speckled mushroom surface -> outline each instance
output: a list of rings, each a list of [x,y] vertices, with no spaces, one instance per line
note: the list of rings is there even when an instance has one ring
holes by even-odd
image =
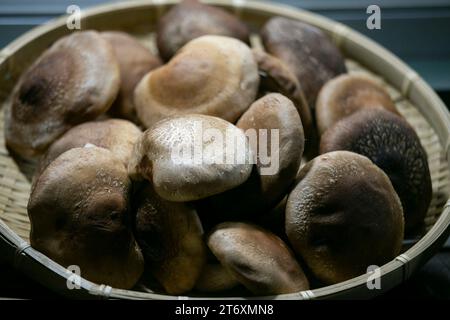
[[[297,185],[289,195],[286,207],[286,233],[296,253],[301,256],[314,275],[325,284],[334,284],[366,273],[369,266],[374,265],[380,266],[395,258],[400,253],[404,231],[404,221],[401,203],[387,175],[366,157],[347,151],[337,151],[320,155],[306,164],[300,171]]]
[[[191,40],[206,35],[218,35],[236,38],[244,42],[249,42],[249,28],[235,16],[224,10],[217,7],[207,5],[195,0],[185,0],[176,5],[170,10],[158,21],[157,30],[157,43],[160,54],[165,60],[169,60],[179,49]]]
[[[220,36],[203,36],[189,42],[165,65],[147,74],[136,87],[135,94],[135,102],[139,119],[147,129],[158,121],[172,115],[191,114],[195,113],[219,117],[234,123],[256,98],[259,82],[258,68],[250,49],[246,44],[236,39]]]
[[[70,128],[82,122],[92,120],[108,110],[118,93],[120,82],[119,66],[115,57],[111,45],[95,31],[84,31],[72,33],[58,40],[48,49],[23,73],[14,90],[11,103],[7,105],[5,112],[5,138],[7,146],[13,151],[19,155],[26,158],[34,157],[43,153],[53,141]]]
[[[143,271],[144,265],[142,254],[134,238],[131,227],[131,214],[129,204],[131,185],[125,166],[108,149],[94,147],[74,148],[60,155],[47,167],[33,186],[28,205],[28,212],[31,224],[30,240],[33,247],[65,267],[72,265],[79,266],[83,277],[96,283],[109,285],[118,288],[129,289],[137,282]]]
[[[414,233],[423,227],[424,219],[432,198],[432,189],[430,173],[428,165],[427,155],[414,129],[401,117],[391,112],[381,109],[370,109],[360,111],[338,122],[332,127],[326,131],[321,140],[320,151],[324,153],[336,150],[348,150],[364,155],[370,159],[388,175],[402,203],[405,219],[407,233]]]

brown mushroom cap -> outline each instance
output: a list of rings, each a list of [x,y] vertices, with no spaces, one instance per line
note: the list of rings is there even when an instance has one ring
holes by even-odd
[[[363,108],[382,108],[398,114],[394,103],[387,92],[372,79],[363,75],[345,74],[337,77],[327,82],[322,88],[318,96],[316,106],[316,120],[320,136],[330,127],[342,118],[346,117]]]
[[[160,54],[165,60],[169,60],[180,48],[190,41],[201,36],[208,35],[216,35],[232,37],[247,43],[249,42],[249,31],[246,25],[233,15],[219,8],[207,5],[195,0],[185,0],[175,6],[159,20],[157,27],[157,43]]]
[[[150,129],[144,132],[135,145],[132,157],[128,167],[130,176],[136,180],[146,179],[152,182],[156,192],[163,198],[170,201],[193,201],[226,191],[243,183],[250,175],[252,168],[252,154],[246,138],[243,132],[227,121],[214,117],[202,115],[187,115],[168,118],[159,122]],[[235,150],[234,157],[228,157],[228,151]],[[233,140],[227,137],[234,138],[241,143],[233,144]]]
[[[155,277],[169,294],[182,294],[192,289],[200,275],[206,262],[206,246],[203,239],[203,231],[201,223],[195,210],[185,204],[166,201],[158,196],[148,183],[138,194],[135,199],[137,209],[135,227],[137,240],[142,250],[147,266]]]
[[[265,24],[261,31],[262,40],[266,50],[271,54],[282,60],[295,74],[301,85],[310,108],[314,108],[317,95],[324,83],[339,74],[346,72],[345,62],[339,50],[321,30],[311,25],[302,22],[281,17],[274,17]]]
[[[426,152],[423,148],[417,135],[414,130],[403,118],[383,109],[363,109],[348,117],[343,119],[326,131],[321,140],[320,152],[323,153],[338,150],[346,150],[361,154],[369,158],[388,175],[402,203],[405,219],[405,228],[407,234],[415,233],[423,226],[424,218],[430,204],[432,195],[432,187]]]
[[[296,292],[309,289],[309,284],[300,266],[287,246],[283,241],[273,234],[259,227],[250,224],[235,222],[237,223],[223,223],[217,226],[209,236],[207,242],[209,247],[224,267],[232,273],[234,277],[253,293],[259,295],[272,295]]]
[[[253,154],[257,156],[256,167],[246,182],[231,190],[205,199],[197,206],[202,215],[210,216],[203,219],[213,219],[215,223],[233,219],[252,218],[256,215],[260,215],[265,211],[272,209],[287,193],[290,186],[294,181],[299,168],[304,146],[304,138],[302,124],[296,108],[289,99],[278,93],[271,93],[256,101],[250,107],[237,122],[237,127],[243,130],[250,139],[250,144]],[[266,141],[262,140],[263,133],[266,132]],[[272,141],[272,135],[278,139]],[[270,168],[272,166],[272,170],[264,172]]]
[[[120,89],[117,98],[109,110],[113,116],[122,117],[136,122],[137,118],[133,100],[135,87],[145,74],[154,69],[162,64],[160,58],[154,55],[136,39],[124,32],[112,31],[102,32],[101,36],[109,42],[112,46],[120,68]]]
[[[404,225],[401,203],[386,174],[366,157],[348,151],[337,151],[324,154],[312,160],[303,167],[299,175],[299,182],[288,198],[286,210],[286,233],[296,253],[300,255],[317,278],[327,284],[331,284],[350,279],[365,273],[370,265],[380,266],[394,258],[399,254],[402,245]]]
[[[147,127],[168,116],[195,113],[216,116],[234,123],[255,99],[258,90],[259,80],[257,65],[249,47],[239,40],[220,36],[204,36],[188,42],[169,63],[147,74],[136,87],[135,94],[135,102],[138,116],[141,122]]]
[[[143,258],[131,231],[128,203],[131,184],[123,163],[108,150],[96,147],[74,148],[64,153],[57,158],[46,168],[33,187],[28,205],[28,212],[31,224],[30,245],[64,266],[75,265],[80,266],[82,277],[94,282],[120,288],[129,289],[137,282],[144,269]]]
[[[60,39],[41,55],[21,77],[13,93],[12,102],[5,110],[5,137],[7,146],[22,157],[33,157],[43,153],[53,141],[70,128],[77,124],[94,119],[109,109],[117,94],[119,87],[119,67],[110,44],[94,31],[74,32]]]
[[[305,134],[306,139],[308,144],[310,139],[313,139],[314,129],[310,108],[305,97],[300,83],[294,74],[283,61],[259,49],[253,49],[253,53],[258,66],[261,78],[260,85],[262,91],[269,92],[278,92],[289,98],[293,102],[299,113]]]
[[[204,267],[200,276],[195,286],[195,289],[201,292],[210,292],[214,293],[229,290],[239,285],[238,281],[225,267],[218,263],[207,263]]]
[[[141,134],[141,130],[130,121],[118,119],[110,119],[106,120],[87,122],[74,127],[68,131],[60,138],[51,145],[44,156],[40,159],[39,166],[37,170],[38,175],[43,170],[55,159],[61,154],[70,149],[84,146],[90,144],[110,150],[113,154],[127,166],[133,150],[134,145]]]

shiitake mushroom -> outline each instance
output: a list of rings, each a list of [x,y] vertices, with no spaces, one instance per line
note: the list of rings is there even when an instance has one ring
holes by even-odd
[[[208,236],[207,243],[210,249],[225,268],[240,282],[253,293],[257,295],[272,295],[296,292],[309,289],[309,284],[300,266],[291,251],[283,241],[274,234],[255,225],[238,222],[226,222],[218,225]]]
[[[406,120],[399,116],[383,109],[365,109],[357,112],[352,115],[341,120],[325,132],[321,139],[320,152],[324,153],[336,150],[346,150],[361,154],[369,158],[388,175],[402,203],[405,219],[406,233],[411,236],[421,231],[426,213],[430,204],[432,195],[432,186],[426,153],[415,131]]]
[[[292,101],[280,94],[274,93],[265,96],[254,102],[238,121],[236,126],[244,131],[250,139],[250,147],[256,157],[256,164],[249,177],[245,182],[233,189],[207,198],[196,204],[200,214],[207,224],[211,221],[215,223],[227,220],[244,219],[254,220],[260,215],[274,207],[286,194],[294,181],[300,165],[304,146],[304,137],[302,125],[299,115]]]
[[[315,112],[318,129],[320,136],[331,126],[341,119],[350,115],[364,108],[382,108],[392,112],[398,114],[394,103],[387,92],[373,80],[367,76],[356,74],[343,74],[327,82],[320,91],[317,99]]]
[[[89,144],[108,149],[120,160],[127,166],[133,150],[134,144],[141,135],[141,131],[136,125],[129,121],[118,119],[110,119],[106,120],[88,122],[75,126],[69,130],[53,143],[39,162],[37,171],[37,175],[43,170],[55,159],[61,154],[70,149],[84,146]]]
[[[129,174],[134,181],[147,180],[151,182],[157,194],[166,200],[180,202],[192,201],[208,197],[231,189],[245,182],[250,175],[252,168],[252,153],[248,142],[243,132],[231,123],[216,117],[195,114],[168,118],[159,122],[143,133],[136,143],[133,152],[128,168]]]
[[[30,242],[33,247],[63,266],[78,265],[81,270],[81,276],[99,284],[105,284],[118,288],[129,289],[135,285],[144,270],[144,262],[142,254],[133,236],[131,225],[131,215],[129,204],[131,185],[124,164],[107,149],[92,146],[88,147],[70,149],[59,156],[44,170],[33,186],[28,205],[28,213],[31,225]]]
[[[146,266],[163,287],[167,293],[175,295],[186,293],[193,288],[204,269],[206,261],[206,247],[203,237],[203,228],[195,210],[185,203],[170,202],[159,197],[148,182],[138,192],[134,199],[134,203],[136,207],[136,214],[135,225],[136,239],[142,250]]]
[[[159,51],[164,60],[169,60],[183,46],[190,41],[201,36],[208,35],[216,35],[236,38],[247,43],[249,42],[249,31],[246,25],[233,15],[222,9],[204,4],[196,0],[185,0],[175,6],[159,19],[156,32],[157,36],[156,40]]]
[[[338,75],[346,72],[346,68],[344,59],[338,48],[334,45],[325,33],[319,29],[303,22],[281,17],[273,17],[263,27],[261,31],[262,41],[267,52],[282,60],[294,73],[302,86],[307,101],[310,108],[314,108],[316,99],[319,91],[326,82]]]
[[[124,32],[116,31],[101,32],[101,36],[109,42],[112,46],[117,60],[119,64],[120,72],[120,89],[117,97],[110,109],[109,113],[114,116],[124,118],[132,121],[137,122],[136,112],[133,100],[134,98],[134,90],[136,86],[145,74],[154,69],[160,66],[162,62],[159,57],[153,54],[136,39]]]
[[[120,82],[119,67],[111,45],[95,31],[74,32],[58,40],[48,49],[24,72],[14,90],[12,96],[11,103],[7,105],[5,112],[5,135],[6,145],[15,153],[24,158],[31,158],[44,153],[48,146],[67,130],[80,123],[94,119],[108,110],[118,93]]]
[[[145,127],[149,128],[158,121],[169,116],[195,113],[219,117],[234,123],[256,98],[259,84],[258,68],[250,49],[246,44],[236,39],[220,36],[203,36],[187,43],[169,63],[148,73],[137,86],[135,92],[135,102],[138,117]]]
[[[314,275],[325,284],[334,284],[366,273],[369,266],[374,265],[380,266],[396,257],[400,253],[404,231],[403,211],[399,198],[386,174],[365,156],[343,150],[323,154],[308,162],[300,171],[297,185],[289,195],[286,207],[286,233],[296,253],[301,256]]]
[[[315,131],[310,108],[307,102],[301,85],[294,73],[283,61],[274,56],[267,53],[260,49],[253,49],[253,53],[260,73],[260,91],[265,92],[277,92],[282,94],[291,100],[296,107],[300,116],[305,136],[305,143],[310,145],[315,138]]]

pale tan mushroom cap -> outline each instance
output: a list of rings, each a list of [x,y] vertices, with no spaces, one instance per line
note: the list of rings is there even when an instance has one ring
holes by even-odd
[[[101,32],[101,36],[109,42],[112,46],[120,68],[120,89],[117,98],[109,110],[112,115],[125,118],[133,121],[137,121],[136,111],[134,105],[134,90],[136,86],[145,74],[154,69],[160,66],[162,62],[159,57],[152,54],[149,49],[144,46],[136,39],[125,32],[111,31]]]
[[[135,227],[137,240],[141,248],[145,259],[146,265],[168,294],[182,294],[191,291],[201,274],[206,261],[206,245],[203,238],[203,229],[196,211],[186,204],[167,201],[158,196],[151,186],[146,185],[138,194],[135,200],[137,206]]]
[[[94,282],[120,288],[131,288],[138,280],[143,271],[143,258],[131,231],[128,203],[131,184],[123,163],[108,150],[96,147],[74,148],[62,154],[46,168],[33,187],[28,205],[28,212],[31,224],[30,242],[33,247],[64,266],[77,265],[81,267],[81,276]]]
[[[149,127],[159,120],[172,115],[189,114],[195,113],[216,116],[234,123],[255,99],[258,90],[259,82],[258,68],[250,49],[246,44],[236,39],[220,36],[204,36],[188,42],[169,63],[147,74],[136,87],[135,94],[135,102],[139,119],[145,126]]]
[[[152,182],[156,192],[163,198],[170,201],[189,201],[196,200],[226,191],[243,183],[250,175],[252,168],[252,154],[246,138],[243,132],[227,121],[214,117],[202,115],[187,115],[165,119],[143,133],[135,145],[132,157],[128,167],[129,174],[134,180],[146,179]],[[241,143],[237,145],[230,143],[226,136],[237,138]],[[226,157],[227,152],[233,150],[231,146],[236,146],[235,157]]]
[[[316,118],[319,134],[322,135],[325,131],[342,118],[346,117],[363,108],[381,108],[392,112],[398,114],[394,103],[386,91],[372,79],[363,75],[345,74],[337,77],[327,82],[322,88],[318,96],[316,106]]]
[[[21,77],[13,93],[12,103],[8,105],[5,111],[5,135],[7,146],[23,157],[32,157],[43,153],[52,142],[71,127],[82,122],[94,119],[101,114],[108,110],[118,93],[120,80],[119,67],[110,44],[94,31],[74,32],[60,39],[41,55]]]
[[[231,223],[223,223],[217,226],[213,232],[208,236],[207,244],[211,250],[224,267],[228,270],[245,286],[255,294],[264,295],[291,293],[309,289],[309,283],[300,266],[291,252],[284,242],[279,238],[273,234],[259,227],[246,223],[235,222]]]
[[[370,265],[383,265],[396,257],[401,249],[404,231],[403,211],[399,198],[386,174],[366,157],[347,151],[337,151],[324,154],[307,163],[300,171],[297,185],[289,195],[286,208],[286,233],[296,253],[300,255],[317,278],[327,284],[337,283],[364,274]]]
[[[68,131],[60,138],[52,144],[40,161],[37,173],[41,172],[55,159],[64,152],[72,148],[83,147],[88,144],[104,148],[109,150],[127,167],[130,158],[133,150],[134,145],[142,133],[138,127],[130,121],[118,119],[107,119],[109,120],[87,122],[74,127]]]

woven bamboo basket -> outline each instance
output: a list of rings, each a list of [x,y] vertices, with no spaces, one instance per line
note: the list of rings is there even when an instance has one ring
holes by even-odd
[[[206,2],[222,7],[243,19],[256,32],[272,16],[282,16],[303,21],[316,26],[325,31],[335,42],[346,57],[349,72],[360,72],[370,75],[389,91],[399,111],[415,129],[427,153],[432,178],[433,198],[426,219],[426,233],[419,239],[405,241],[404,251],[395,259],[381,267],[381,289],[367,289],[368,275],[363,275],[341,283],[313,290],[264,298],[277,299],[369,298],[381,294],[406,280],[437,251],[450,233],[450,115],[446,107],[431,88],[412,70],[391,53],[367,38],[343,25],[312,13],[285,6],[259,2],[213,0]],[[80,289],[68,290],[67,282],[72,273],[29,246],[28,238],[30,226],[26,210],[30,189],[30,181],[34,168],[34,164],[15,161],[5,147],[3,132],[3,107],[6,103],[13,87],[22,72],[37,56],[57,39],[72,31],[66,27],[66,16],[58,19],[36,28],[25,34],[0,51],[0,150],[0,255],[18,269],[44,285],[66,296],[73,298],[179,299],[193,299],[199,297],[182,297],[162,295],[153,293],[116,289],[106,285],[92,283],[82,278]],[[133,34],[154,51],[154,40],[152,32],[159,17],[177,1],[154,0],[111,4],[97,7],[82,13],[81,29],[123,30]],[[254,36],[253,43],[257,43],[258,38]]]

